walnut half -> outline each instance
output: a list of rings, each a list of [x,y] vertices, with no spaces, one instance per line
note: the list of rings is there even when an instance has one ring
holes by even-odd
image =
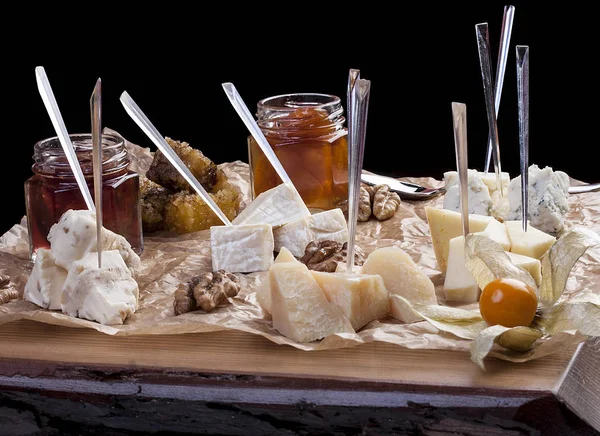
[[[373,213],[379,221],[390,219],[389,218],[393,217],[401,202],[400,198],[396,192],[390,191],[389,185],[374,185],[373,204]]]
[[[307,265],[308,269],[316,271],[331,272],[335,272],[337,268],[338,263],[342,262],[346,262],[347,256],[347,243],[342,244],[335,241],[327,240],[318,242],[310,242],[305,249],[305,254],[300,259],[301,262]],[[362,265],[364,262],[364,252],[355,244],[355,265]]]
[[[362,186],[360,188],[359,202],[358,213],[358,221],[364,222],[369,220],[371,216],[372,212],[371,201],[371,193],[366,187]]]
[[[224,270],[220,270],[215,272],[206,272],[193,277],[185,283],[180,284],[175,293],[174,308],[175,315],[178,315],[200,309],[209,312],[213,310],[228,298],[236,296],[241,288],[238,277]]]

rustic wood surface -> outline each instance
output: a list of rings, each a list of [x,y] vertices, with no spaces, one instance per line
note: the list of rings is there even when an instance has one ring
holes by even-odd
[[[274,344],[261,337],[239,332],[222,332],[171,336],[111,337],[92,330],[66,328],[25,321],[0,325],[0,435],[25,434],[39,435],[78,434],[102,435],[192,433],[234,435],[457,435],[598,435],[592,428],[552,393],[568,380],[562,376],[576,350],[569,349],[542,359],[520,364],[487,359],[487,372],[479,371],[466,353],[416,350],[408,350],[391,344],[375,343],[339,350],[308,352]]]

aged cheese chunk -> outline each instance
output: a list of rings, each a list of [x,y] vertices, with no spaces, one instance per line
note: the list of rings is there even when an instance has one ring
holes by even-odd
[[[117,250],[102,252],[102,268],[97,268],[97,253],[91,252],[87,254],[81,259],[73,262],[63,287],[61,308],[63,312],[71,316],[92,320],[104,324],[122,324],[125,319],[137,310],[139,294],[138,284],[133,278],[122,257]]]
[[[271,298],[269,281],[267,276],[267,280],[263,281],[257,290],[256,295],[257,300],[260,305],[266,312],[271,313]],[[295,262],[299,262],[291,253],[287,248],[283,247],[280,251],[275,259],[274,263]]]
[[[399,295],[393,294],[390,296],[391,308],[391,316],[407,324],[422,321],[425,319],[418,315],[412,310],[409,302],[404,298]]]
[[[273,251],[274,247],[272,226],[268,224],[255,224],[253,225],[216,226],[210,227],[212,266],[214,271],[222,269],[233,273],[237,272],[246,273],[268,270],[273,262]]]
[[[449,248],[449,241],[453,238],[462,235],[462,229],[461,214],[458,212],[442,209],[430,207],[426,207],[426,214],[432,240],[433,247],[440,271],[446,272],[447,263]],[[489,224],[493,217],[477,215],[469,215],[469,229],[472,233],[484,231]]]
[[[349,320],[354,329],[358,330],[373,320],[385,317],[391,310],[388,292],[381,277],[377,275],[363,275],[340,273],[310,271],[330,302],[338,306],[342,312]]]
[[[56,264],[68,270],[73,262],[81,259],[91,252],[97,252],[97,242],[96,219],[95,213],[85,210],[69,210],[63,214],[58,222],[51,227],[48,237]],[[132,249],[128,241],[122,236],[103,228],[102,233],[103,240],[102,245],[103,251],[118,250],[126,264],[134,275],[139,272],[141,262],[139,257]]]
[[[510,252],[507,253],[507,254],[514,265],[522,268],[529,272],[535,281],[538,286],[540,286],[542,277],[541,272],[541,264],[540,260],[530,257]]]
[[[34,303],[41,307],[53,310],[61,310],[61,299],[63,286],[67,276],[67,270],[55,264],[54,257],[49,249],[39,248],[36,253],[35,263],[25,287],[23,297],[26,300]]]
[[[459,236],[450,240],[449,249],[448,266],[443,287],[446,300],[467,303],[477,302],[479,297],[479,288],[475,280],[465,264],[465,252],[464,248],[465,240],[463,236]]]
[[[505,223],[511,242],[511,252],[538,259],[553,245],[556,240],[556,238],[535,228],[530,225],[528,225],[526,234],[522,229],[522,221],[506,221]]]
[[[283,225],[301,219],[310,215],[310,213],[302,199],[294,187],[289,184],[283,183],[258,195],[232,222],[234,225],[269,224],[275,227]]]
[[[286,247],[295,257],[300,257],[305,253],[305,249],[308,244],[313,241],[317,242],[325,240],[332,240],[341,243],[347,242],[348,238],[347,224],[343,213],[339,207],[331,210],[320,212],[290,223],[273,230],[275,241],[275,251],[280,251],[282,247]]]
[[[487,236],[501,245],[505,251],[509,251],[511,246],[510,238],[509,238],[507,229],[504,223],[502,223],[495,219],[492,219],[486,227],[483,232]]]
[[[354,329],[348,320],[337,306],[329,302],[313,276],[306,266],[299,262],[281,262],[273,265],[270,270],[269,277],[271,288],[271,312],[274,328],[287,337],[298,342],[308,342],[320,339],[335,333],[353,333]]]
[[[476,214],[490,216],[493,208],[493,204],[488,187],[483,183],[479,174],[474,170],[468,170],[468,206],[469,214]],[[460,211],[460,188],[458,182],[449,186],[446,185],[447,190],[444,196],[443,208],[455,211]]]
[[[402,296],[412,303],[425,304],[437,304],[434,285],[430,278],[426,275],[404,250],[394,247],[387,247],[377,249],[368,255],[362,269],[365,274],[380,275],[383,279],[385,286],[390,294],[397,294]]]

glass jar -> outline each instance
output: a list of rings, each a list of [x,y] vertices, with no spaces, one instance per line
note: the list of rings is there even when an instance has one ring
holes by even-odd
[[[30,252],[32,259],[38,248],[49,248],[47,237],[50,229],[68,209],[86,209],[87,207],[57,136],[40,141],[35,144],[32,170],[34,175],[25,182],[25,193]],[[103,133],[102,139],[103,149],[103,188],[102,192],[103,218],[103,226],[126,238],[136,253],[140,254],[143,249],[143,242],[138,173],[128,170],[130,162],[123,138]],[[83,173],[93,197],[92,139],[90,134],[74,134],[70,136]]]
[[[257,106],[257,122],[269,143],[308,207],[314,210],[327,210],[340,206],[347,201],[348,191],[348,167],[347,130],[344,126],[345,121],[344,112],[339,98],[333,95],[311,93],[279,95],[260,100]],[[254,139],[250,136],[248,140],[252,193],[253,197],[280,184],[281,180]]]

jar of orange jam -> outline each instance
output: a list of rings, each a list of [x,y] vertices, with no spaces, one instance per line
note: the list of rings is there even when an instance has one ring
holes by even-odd
[[[343,205],[348,195],[348,167],[347,130],[344,126],[345,118],[340,98],[333,95],[310,93],[281,95],[267,98],[260,101],[257,106],[257,122],[269,143],[308,207],[314,210],[327,210]],[[252,136],[248,140],[252,193],[253,197],[280,184],[281,180]]]

